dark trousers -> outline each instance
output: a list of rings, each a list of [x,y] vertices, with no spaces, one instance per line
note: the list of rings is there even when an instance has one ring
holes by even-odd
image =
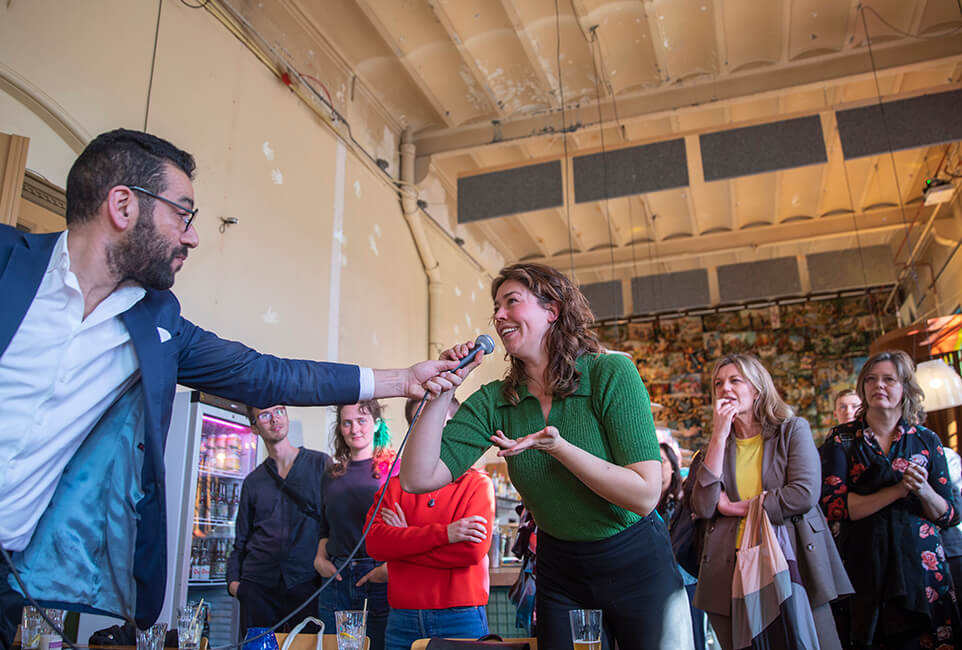
[[[307,617],[316,615],[317,599],[313,597],[305,606],[299,607],[319,586],[319,581],[312,580],[288,588],[282,580],[271,587],[241,579],[237,594],[240,606],[239,640],[243,640],[249,627],[271,627],[292,612],[298,610],[296,614],[278,631],[287,632]],[[304,633],[317,633],[319,627],[313,624],[304,627]]]
[[[12,647],[14,638],[22,617],[23,597],[9,585],[8,578],[10,571],[5,561],[0,556],[0,650],[8,650]]]
[[[601,609],[604,626],[603,647],[607,650],[614,647],[614,640],[623,649],[691,648],[691,635],[689,606],[681,577],[672,554],[667,528],[659,516],[654,512],[629,528],[607,539],[587,542],[562,541],[539,530],[536,571],[536,602],[538,646],[554,650],[572,649],[569,609]]]

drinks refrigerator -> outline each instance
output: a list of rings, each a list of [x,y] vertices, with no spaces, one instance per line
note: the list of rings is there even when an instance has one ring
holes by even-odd
[[[257,465],[259,438],[251,431],[245,406],[192,390],[176,393],[165,453],[167,509],[167,585],[164,604],[159,620],[174,624],[177,608],[189,601],[200,602],[201,598],[210,606],[210,646],[222,646],[236,641],[239,609],[236,600],[227,592],[226,573],[227,559],[233,548],[235,532],[234,524],[243,480]]]

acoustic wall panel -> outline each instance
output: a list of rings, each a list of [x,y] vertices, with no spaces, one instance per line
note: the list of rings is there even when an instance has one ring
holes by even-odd
[[[631,282],[633,314],[641,314],[693,308],[707,306],[711,304],[707,269],[697,269],[688,271],[636,277],[632,278]]]
[[[612,150],[607,152],[573,157],[573,170],[575,201],[579,203],[639,194],[685,186],[689,184],[686,152],[683,138],[663,142]]]
[[[700,135],[699,139],[705,180],[712,181],[827,162],[820,118],[816,115],[806,117]]]
[[[536,210],[563,206],[562,168],[560,159],[543,163],[458,178],[457,192],[458,222],[462,223]]]
[[[615,280],[581,285],[579,288],[588,300],[590,306],[597,320],[620,317],[624,315],[624,309],[622,293],[622,286],[620,281]]]
[[[880,245],[862,248],[807,255],[807,264],[812,291],[826,291],[893,283],[897,280],[892,250],[888,246]]]
[[[754,262],[717,266],[719,297],[722,303],[794,295],[801,292],[801,285],[797,262],[794,256]]]
[[[836,112],[836,116],[844,157],[848,159],[888,152],[890,145],[892,150],[900,150],[939,144],[962,139],[962,89],[885,103],[880,108],[879,104]]]

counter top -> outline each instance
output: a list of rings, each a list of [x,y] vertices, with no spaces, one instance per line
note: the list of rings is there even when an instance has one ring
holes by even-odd
[[[520,572],[520,564],[513,566],[502,566],[489,569],[490,583],[490,587],[509,587],[514,584]]]

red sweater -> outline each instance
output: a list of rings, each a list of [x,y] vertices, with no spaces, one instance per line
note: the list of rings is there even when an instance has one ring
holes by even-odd
[[[487,553],[491,543],[491,532],[495,516],[493,484],[487,474],[474,470],[470,470],[454,482],[434,492],[418,495],[403,492],[398,477],[392,477],[383,489],[387,490],[382,506],[382,511],[400,503],[408,526],[404,528],[390,526],[384,522],[379,510],[366,540],[366,549],[371,558],[388,563],[388,599],[392,608],[407,609],[435,609],[485,605],[488,601],[489,582]],[[447,525],[472,514],[485,517],[487,534],[484,542],[448,542]],[[373,504],[367,516],[369,521],[373,511]],[[436,502],[432,508],[427,505],[432,499]],[[380,491],[373,497],[377,503]]]

